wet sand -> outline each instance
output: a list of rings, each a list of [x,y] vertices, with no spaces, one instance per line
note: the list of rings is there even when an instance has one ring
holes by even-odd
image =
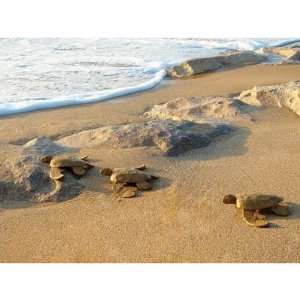
[[[300,176],[300,134],[299,117],[285,109],[269,108],[252,113],[256,122],[239,124],[240,129],[205,148],[195,150],[174,158],[163,157],[150,149],[146,150],[142,148],[126,149],[83,148],[80,153],[89,155],[97,167],[135,166],[144,162],[155,173],[162,177],[153,191],[147,192],[136,198],[119,201],[112,195],[107,178],[100,177],[98,167],[93,170],[82,180],[86,187],[80,196],[66,202],[29,206],[25,203],[0,203],[0,262],[296,262],[300,261],[300,186],[297,181]],[[167,81],[162,86],[151,91],[97,104],[23,114],[0,118],[1,149],[7,149],[7,143],[20,144],[38,136],[59,137],[88,128],[142,120],[141,114],[154,104],[163,103],[180,96],[231,95],[257,85],[272,84],[300,79],[300,65],[287,65],[273,66],[259,65],[203,75],[194,79]],[[284,197],[286,201],[291,202],[292,215],[287,218],[268,216],[274,226],[264,229],[252,228],[236,219],[234,207],[222,204],[222,197],[228,193],[250,193],[255,192],[274,193]]]

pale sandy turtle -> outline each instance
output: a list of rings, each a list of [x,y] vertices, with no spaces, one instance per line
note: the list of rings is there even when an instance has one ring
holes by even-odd
[[[277,215],[282,216],[287,216],[290,214],[288,205],[282,204],[283,198],[274,195],[258,194],[251,194],[239,195],[237,196],[229,194],[223,198],[223,203],[228,204],[235,204],[236,207],[242,218],[247,224],[251,226],[262,227],[266,227],[270,224],[262,213],[267,210],[272,212]]]
[[[112,172],[110,176],[110,180],[113,186],[113,191],[116,192],[117,190],[117,186],[118,184],[123,185],[134,185],[140,190],[148,190],[152,189],[152,185],[151,181],[158,178],[158,177],[155,176],[142,171],[139,169],[145,169],[144,165],[143,168],[138,169],[136,168],[116,168],[111,170]]]
[[[75,158],[77,157],[57,156],[52,156],[48,155],[41,158],[41,161],[50,165],[50,170],[49,175],[51,179],[55,182],[55,189],[52,194],[54,194],[59,191],[62,187],[62,183],[64,176],[64,171],[65,169],[69,169],[73,172],[72,173],[78,176],[83,176],[92,165],[90,164],[86,161],[87,157]]]
[[[110,168],[102,168],[100,172],[102,174],[100,175],[107,176],[111,176],[114,172],[115,171],[121,169],[119,168],[114,169]],[[131,169],[134,169],[142,171],[146,169],[146,165],[144,164],[142,164],[134,168]]]
[[[85,175],[86,171],[93,166],[86,161],[87,157],[86,156],[79,158],[75,157],[59,156],[45,156],[41,158],[41,162],[49,163],[50,167],[50,177],[55,180],[55,177],[60,177],[57,179],[62,179],[63,177],[63,169],[67,168],[71,170],[73,174],[78,175],[76,176],[81,176]]]
[[[50,167],[53,168],[67,168],[71,169],[74,174],[78,176],[82,176],[86,174],[86,170],[93,166],[86,161],[86,157],[79,158],[73,157],[61,157],[57,156],[59,157],[53,157],[50,162]]]

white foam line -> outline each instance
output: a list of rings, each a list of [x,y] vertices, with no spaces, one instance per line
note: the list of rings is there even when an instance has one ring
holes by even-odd
[[[0,103],[0,116],[34,111],[53,108],[57,108],[71,105],[75,105],[93,103],[128,95],[151,89],[160,83],[166,75],[166,70],[162,69],[178,65],[187,59],[184,60],[176,61],[166,64],[158,63],[150,64],[148,70],[149,72],[159,70],[152,79],[144,83],[135,86],[119,88],[111,90],[107,90],[89,94],[81,94],[58,97],[41,100],[30,100],[15,102]],[[234,46],[236,49],[243,50],[250,50],[258,52],[266,45],[262,42],[245,39],[241,40],[231,40],[222,42],[217,40],[200,40],[198,43],[202,46],[209,48]],[[271,45],[269,45],[270,47],[287,45],[300,39],[285,39]]]
[[[154,78],[144,83],[135,86],[129,87],[118,88],[113,90],[103,91],[97,93],[81,95],[73,95],[48,99],[44,100],[35,100],[15,102],[1,103],[0,106],[0,115],[7,115],[35,111],[44,109],[57,108],[72,105],[85,104],[98,102],[118,97],[129,95],[135,93],[144,91],[152,88],[159,84],[163,79],[166,75],[166,70],[161,70],[155,74]]]

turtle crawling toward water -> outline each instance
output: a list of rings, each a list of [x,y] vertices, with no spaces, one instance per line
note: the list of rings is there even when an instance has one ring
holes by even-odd
[[[92,167],[94,167],[89,163],[87,161],[87,157],[80,157],[82,158],[63,156],[45,156],[41,158],[41,162],[48,163],[50,166],[50,171],[49,175],[52,180],[54,180],[56,187],[54,192],[56,192],[61,189],[62,185],[62,181],[64,177],[64,171],[69,169],[72,173],[72,174],[77,176],[80,177],[86,174],[87,170]]]
[[[241,195],[237,196],[229,194],[223,198],[223,203],[228,204],[235,204],[237,210],[242,217],[243,221],[247,223],[248,225],[258,227],[266,227],[270,225],[266,218],[262,213],[265,211],[270,211],[275,214],[279,216],[288,216],[290,213],[288,205],[282,204],[283,198],[274,195],[258,194],[249,194]]]
[[[144,164],[140,166],[135,168],[114,168],[116,169],[105,168],[101,170],[101,174],[105,176],[110,176],[110,180],[113,188],[113,192],[119,192],[118,186],[121,186],[121,195],[127,198],[136,196],[137,190],[144,191],[153,189],[152,181],[159,178],[158,177],[147,173],[142,171],[147,168]]]

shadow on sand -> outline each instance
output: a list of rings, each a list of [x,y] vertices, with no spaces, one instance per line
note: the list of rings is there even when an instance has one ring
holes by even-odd
[[[263,215],[265,215],[270,223],[271,224],[267,227],[270,228],[274,228],[272,229],[279,228],[285,228],[285,227],[276,223],[277,220],[283,220],[281,219],[292,220],[296,220],[300,219],[300,204],[292,202],[287,202],[287,203],[289,206],[290,211],[290,215],[288,216],[279,216],[273,213],[269,210],[268,209],[264,211],[263,210]]]
[[[245,145],[248,137],[251,133],[251,129],[244,127],[235,127],[232,133],[219,137],[209,145],[206,147],[195,149],[187,152],[173,158],[179,161],[192,160],[215,160],[224,157],[238,156],[242,155],[246,153],[248,149]]]

